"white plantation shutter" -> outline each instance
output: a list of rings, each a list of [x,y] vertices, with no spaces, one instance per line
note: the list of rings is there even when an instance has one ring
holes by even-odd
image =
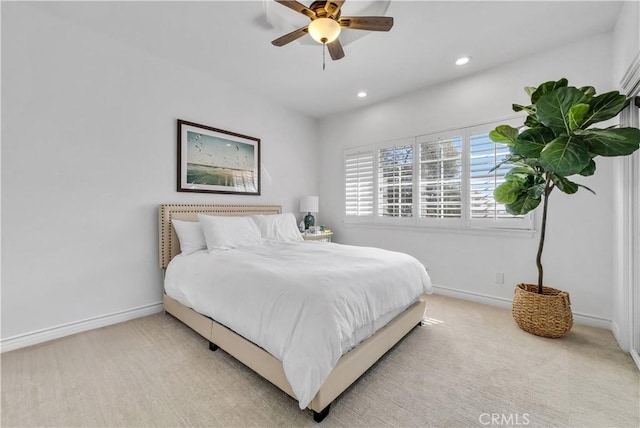
[[[470,191],[469,196],[470,218],[489,218],[493,219],[511,217],[505,210],[503,205],[496,203],[493,196],[494,189],[504,182],[504,174],[510,169],[506,165],[497,170],[490,172],[491,168],[495,167],[500,162],[504,160],[509,153],[507,144],[495,143],[489,138],[488,133],[472,134],[470,140]]]
[[[504,205],[496,202],[493,195],[495,189],[505,181],[505,175],[512,167],[506,163],[498,169],[490,172],[490,170],[504,160],[509,154],[509,147],[505,144],[493,142],[489,137],[489,130],[495,128],[493,126],[489,128],[483,126],[481,130],[475,128],[469,132],[469,163],[468,172],[469,186],[468,200],[469,222],[471,226],[507,228],[531,229],[533,225],[533,213],[522,216],[514,216],[506,212]],[[516,122],[511,126],[519,126]]]
[[[419,183],[420,193],[419,211],[422,218],[461,218],[463,209],[462,202],[462,138],[458,136],[453,136],[449,138],[427,137],[419,138],[418,144],[420,155],[420,179]]]
[[[374,160],[373,151],[345,154],[345,216],[373,216],[373,162]]]
[[[412,217],[413,213],[413,144],[406,144],[378,149],[378,215],[384,217]]]

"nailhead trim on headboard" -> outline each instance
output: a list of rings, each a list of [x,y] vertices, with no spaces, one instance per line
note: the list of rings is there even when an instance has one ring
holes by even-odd
[[[165,269],[172,258],[180,252],[179,243],[176,235],[171,223],[172,219],[191,221],[197,221],[197,214],[219,215],[226,216],[239,216],[263,214],[279,214],[283,211],[280,205],[217,205],[195,204],[161,204],[159,208],[159,259],[161,269]]]

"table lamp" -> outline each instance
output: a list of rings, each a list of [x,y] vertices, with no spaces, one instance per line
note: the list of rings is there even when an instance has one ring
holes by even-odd
[[[301,198],[300,203],[300,212],[308,212],[304,219],[305,230],[308,230],[310,226],[314,226],[315,222],[314,216],[310,213],[314,212],[318,212],[319,198],[316,196],[307,196]]]

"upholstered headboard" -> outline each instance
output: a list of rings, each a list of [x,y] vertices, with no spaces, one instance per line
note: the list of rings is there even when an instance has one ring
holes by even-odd
[[[159,259],[161,268],[165,269],[172,258],[180,252],[180,245],[176,234],[171,222],[172,219],[187,221],[198,221],[197,214],[201,214],[227,216],[241,216],[263,214],[281,214],[281,206],[277,205],[222,205],[174,204],[162,204],[159,208]]]

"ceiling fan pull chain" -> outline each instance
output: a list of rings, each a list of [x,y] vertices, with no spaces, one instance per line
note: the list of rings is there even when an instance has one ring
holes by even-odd
[[[324,43],[322,44],[323,48],[323,71],[325,71],[325,67],[326,65],[325,61],[326,49],[326,43]]]

